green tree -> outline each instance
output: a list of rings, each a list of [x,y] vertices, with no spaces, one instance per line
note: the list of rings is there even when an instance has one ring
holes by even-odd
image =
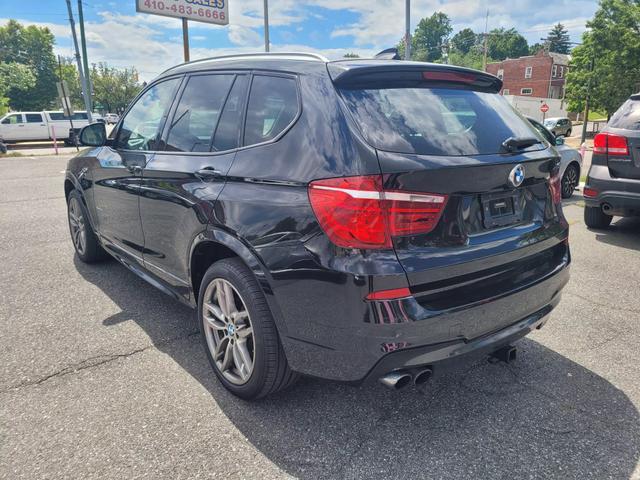
[[[56,79],[55,71],[56,61],[53,53],[54,37],[48,28],[33,26],[24,27],[14,20],[10,20],[6,25],[0,28],[0,62],[9,63],[16,63],[28,66],[35,76],[35,85],[25,90],[16,88],[12,88],[8,90],[9,104],[14,110],[38,110],[49,108],[54,102],[56,95],[55,83]]]
[[[82,90],[78,72],[74,58],[63,58],[60,65],[56,71],[58,80],[64,80],[68,89],[66,92],[70,99],[72,105],[75,110],[85,110],[84,100],[82,96]],[[59,109],[62,106],[58,105]]]
[[[465,54],[463,54],[455,50],[450,52],[448,60],[449,64],[459,66],[480,70],[482,70],[483,64],[483,55],[480,51],[472,50]],[[488,59],[488,63],[492,61],[491,59]]]
[[[451,22],[448,16],[441,12],[435,12],[432,16],[421,19],[411,39],[411,60],[434,62],[438,60],[442,57],[442,49],[448,42],[448,38],[452,31]],[[398,53],[403,59],[405,48],[404,41],[402,40],[398,45]]]
[[[571,49],[571,45],[570,38],[566,29],[561,23],[557,23],[559,24],[554,25],[545,40],[548,45],[549,51],[564,54],[569,54]]]
[[[0,63],[0,115],[3,115],[8,109],[9,99],[7,95],[9,91],[27,91],[35,86],[36,79],[32,71],[28,66],[17,63]]]
[[[452,37],[451,44],[454,50],[464,55],[469,53],[472,49],[478,42],[478,36],[471,28],[466,28],[461,30]]]
[[[566,96],[571,111],[583,111],[589,79],[591,77],[591,109],[606,112],[608,116],[612,115],[629,96],[640,89],[640,4],[633,0],[601,0],[597,11],[593,19],[586,24],[588,29],[582,36],[582,44],[572,50],[572,58],[566,85]],[[593,71],[589,70],[593,60]]]
[[[100,63],[92,65],[92,70],[91,77],[93,82],[94,92],[94,101],[103,105],[108,112],[117,113],[122,113],[127,106],[131,101],[139,92],[142,86],[139,82],[138,74],[135,68],[125,68],[123,69],[112,67],[105,63]]]
[[[529,55],[536,55],[539,51],[544,49],[545,47],[546,46],[542,44],[537,42],[532,45],[529,46]]]
[[[348,52],[344,54],[343,58],[360,58],[360,56],[352,52]]]
[[[508,29],[502,28],[491,30],[488,39],[488,53],[490,57],[496,60],[503,60],[507,58],[517,58],[529,54],[529,47],[525,38],[517,32],[515,28]]]

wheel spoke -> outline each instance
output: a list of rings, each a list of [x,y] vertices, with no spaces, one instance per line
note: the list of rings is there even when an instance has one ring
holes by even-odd
[[[219,361],[221,356],[225,353],[226,353],[227,348],[230,343],[228,338],[224,337],[216,343],[215,348],[213,354],[214,360]]]
[[[233,351],[232,353],[233,346],[232,346],[230,341],[226,341],[227,345],[225,349],[224,356],[221,366],[221,371],[224,372],[228,370],[231,367],[233,359]]]
[[[239,373],[241,378],[244,380],[249,377],[252,371],[253,367],[253,362],[251,356],[248,351],[246,341],[242,341],[240,342],[236,342],[233,346],[233,356],[236,367]]]
[[[225,297],[225,293],[224,289],[223,284],[220,280],[216,280],[215,292],[216,298],[216,302],[222,313],[225,317],[229,317],[229,313],[227,309],[227,302]]]
[[[238,337],[243,339],[247,338],[253,334],[253,328],[250,326],[241,326],[243,327],[238,327],[237,332]]]
[[[225,314],[230,318],[237,310],[235,304],[234,294],[231,285],[227,282],[223,282],[224,294],[224,298],[226,302],[226,310]]]
[[[215,318],[210,318],[205,315],[205,318],[211,322],[218,322],[215,324],[211,324],[212,328],[219,329],[225,329],[227,322],[220,308],[216,305],[212,303],[206,302],[204,304],[205,310],[212,314]]]

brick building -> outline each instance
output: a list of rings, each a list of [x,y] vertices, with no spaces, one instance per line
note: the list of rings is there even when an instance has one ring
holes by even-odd
[[[553,98],[558,99],[563,98],[563,93],[565,81],[568,71],[569,55],[554,53],[541,50],[535,55],[527,56],[514,59],[509,59],[499,62],[487,64],[487,72],[497,76],[503,80],[503,88],[501,92],[504,95],[518,95],[545,98]]]

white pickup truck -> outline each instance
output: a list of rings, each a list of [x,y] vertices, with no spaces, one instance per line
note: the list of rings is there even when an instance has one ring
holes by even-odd
[[[31,141],[34,140],[53,140],[55,135],[55,139],[68,142],[70,135],[70,131],[71,125],[68,117],[64,116],[63,112],[59,111],[45,111],[41,112],[11,112],[0,118],[0,139],[5,142]],[[86,112],[75,112],[71,119],[73,122],[73,127],[76,133],[83,127],[89,124],[88,118]],[[96,114],[92,114],[94,121],[101,121],[101,117]]]

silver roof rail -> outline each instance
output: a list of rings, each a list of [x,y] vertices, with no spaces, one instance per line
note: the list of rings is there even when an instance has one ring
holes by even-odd
[[[221,56],[199,59],[174,66],[161,73],[163,74],[172,70],[185,65],[191,65],[204,62],[214,61],[229,60],[237,58],[262,58],[277,57],[295,59],[312,59],[326,63],[330,61],[329,59],[322,55],[316,53],[306,52],[264,52],[260,53],[248,53],[224,55]]]

